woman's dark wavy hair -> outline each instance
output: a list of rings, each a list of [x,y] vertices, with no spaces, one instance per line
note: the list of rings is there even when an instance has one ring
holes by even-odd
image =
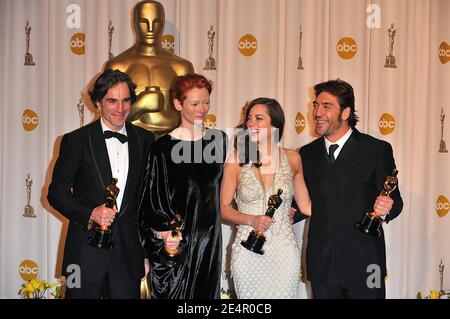
[[[238,153],[239,159],[239,165],[242,166],[251,163],[256,167],[261,167],[260,154],[257,148],[257,144],[251,141],[250,139],[247,125],[249,113],[254,106],[260,104],[265,105],[272,124],[277,130],[275,137],[275,142],[279,142],[282,137],[284,129],[285,121],[284,111],[278,101],[270,98],[261,97],[255,99],[247,105],[243,123],[237,127],[238,131],[234,140],[234,146]]]
[[[96,103],[101,101],[107,93],[110,88],[119,83],[127,83],[130,93],[130,97],[132,105],[136,100],[136,95],[135,91],[136,85],[132,82],[131,77],[127,74],[119,70],[115,70],[107,69],[97,78],[92,89],[89,93],[93,105],[97,108]]]

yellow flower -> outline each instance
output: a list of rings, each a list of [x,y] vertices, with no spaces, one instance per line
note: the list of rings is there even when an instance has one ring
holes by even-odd
[[[430,293],[429,298],[432,299],[439,299],[439,292],[435,290],[431,290]]]
[[[225,291],[222,287],[221,292],[220,299],[230,299],[230,291],[229,289]]]
[[[19,293],[20,296],[25,299],[41,299],[45,298],[45,293],[47,290],[57,286],[61,284],[59,282],[51,284],[48,284],[47,280],[42,280],[32,279],[22,284],[22,287]]]

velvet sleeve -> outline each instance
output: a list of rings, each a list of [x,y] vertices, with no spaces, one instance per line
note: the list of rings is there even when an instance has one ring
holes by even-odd
[[[157,238],[154,232],[161,231],[165,231],[169,230],[169,222],[175,215],[171,206],[171,196],[167,177],[167,167],[164,155],[156,149],[150,153],[148,158],[144,180],[144,184],[138,210],[138,217],[139,231],[142,244],[146,253],[146,257],[152,260],[158,259],[164,245],[163,240]]]

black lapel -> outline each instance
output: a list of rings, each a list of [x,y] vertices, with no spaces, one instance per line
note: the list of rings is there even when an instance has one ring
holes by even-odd
[[[140,145],[139,136],[134,126],[126,121],[126,127],[128,139],[128,145],[129,165],[126,184],[124,191],[124,195],[122,201],[120,212],[120,216],[125,212],[130,202],[130,196],[134,196],[132,190],[136,189],[135,185],[140,177],[138,176],[142,159]]]
[[[325,139],[326,138],[322,137],[317,140],[317,144],[315,149],[316,157],[316,165],[319,164],[324,165],[326,166],[330,164],[328,157],[328,153],[326,147]]]
[[[336,161],[342,160],[344,159],[351,154],[353,149],[355,149],[356,146],[357,148],[359,132],[356,128],[353,128],[353,132],[352,133],[344,145]]]
[[[104,188],[111,183],[112,179],[112,172],[105,140],[103,136],[100,120],[99,118],[98,120],[94,122],[89,131],[89,146],[92,157],[99,177],[102,184]]]

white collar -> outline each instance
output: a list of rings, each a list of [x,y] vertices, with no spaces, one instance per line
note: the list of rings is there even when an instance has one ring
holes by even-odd
[[[327,152],[328,154],[329,146],[333,144],[337,144],[339,146],[338,148],[335,153],[335,156],[337,159],[337,156],[342,148],[351,135],[353,131],[353,130],[350,126],[348,130],[338,141],[334,142],[329,141],[326,137],[324,139]],[[337,155],[336,152],[337,152],[338,152]]]
[[[109,130],[110,131],[112,130],[105,125],[104,120],[102,116],[100,119],[102,130],[104,132]],[[126,127],[125,122],[123,126],[118,132],[117,130],[117,133],[121,133],[122,134],[127,135]]]

